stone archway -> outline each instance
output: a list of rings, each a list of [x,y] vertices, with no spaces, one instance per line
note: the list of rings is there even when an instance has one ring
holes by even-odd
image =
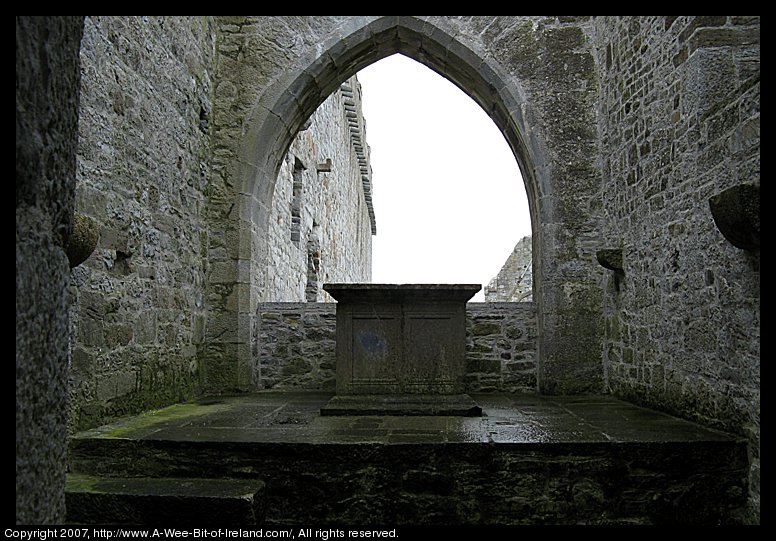
[[[521,80],[494,60],[483,44],[459,34],[443,18],[391,17],[351,17],[337,20],[338,25],[328,28],[312,46],[298,46],[299,55],[284,59],[284,66],[251,103],[241,127],[242,137],[232,172],[232,182],[237,192],[237,202],[229,207],[227,235],[236,238],[236,256],[232,262],[226,262],[234,275],[233,302],[219,313],[211,314],[212,323],[223,328],[232,341],[220,349],[216,343],[209,346],[218,360],[207,359],[208,386],[212,388],[249,388],[256,377],[254,362],[256,347],[256,308],[262,298],[267,269],[266,227],[279,166],[292,140],[303,123],[341,82],[362,68],[391,54],[401,53],[420,62],[452,81],[484,109],[504,135],[520,166],[527,192],[533,230],[534,278],[534,299],[538,313],[540,372],[542,363],[553,366],[554,349],[564,358],[575,353],[553,347],[558,332],[574,335],[589,334],[586,329],[561,329],[553,324],[574,306],[568,306],[569,290],[576,296],[580,288],[565,287],[566,299],[554,293],[549,311],[544,303],[545,277],[553,288],[564,287],[566,279],[555,280],[543,270],[542,259],[563,248],[556,239],[571,237],[566,231],[557,235],[558,222],[570,206],[557,198],[553,173],[553,159],[548,150],[548,140],[537,120],[543,112],[535,109],[527,97]],[[584,368],[586,374],[600,372],[600,349]],[[575,365],[574,359],[561,359],[560,366]],[[549,392],[558,392],[557,385],[551,384],[544,387]],[[600,376],[593,375],[593,387],[599,384]],[[549,383],[556,376],[545,370]],[[590,388],[590,381],[583,381],[581,387]],[[591,278],[590,290],[596,285]]]

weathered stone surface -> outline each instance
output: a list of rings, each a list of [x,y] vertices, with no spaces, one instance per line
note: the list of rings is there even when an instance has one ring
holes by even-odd
[[[467,353],[466,388],[468,392],[517,391],[535,391],[537,384],[537,350],[535,308],[532,302],[518,303],[468,303],[467,308]],[[479,329],[480,334],[475,333],[475,329]]]
[[[485,302],[510,302],[531,301],[533,292],[532,236],[528,236],[523,238],[518,242],[497,276],[492,279],[485,288]]]
[[[258,385],[266,389],[281,389],[296,388],[333,391],[335,387],[335,356],[336,322],[335,305],[331,303],[263,303],[259,309],[259,335],[260,347],[256,361],[260,378]],[[303,364],[307,366],[304,370],[298,368]]]
[[[338,395],[357,395],[390,394],[458,395],[464,392],[465,349],[465,303],[482,288],[477,284],[324,284],[324,290],[337,300],[336,351],[336,391]]]
[[[93,253],[99,239],[100,234],[98,225],[95,221],[79,213],[75,213],[73,217],[73,228],[67,243],[66,250],[69,262],[71,268],[80,265],[84,261]]]
[[[97,524],[113,524],[159,526],[165,524],[184,525],[188,527],[262,524],[264,517],[264,485],[261,481],[233,479],[153,478],[121,478],[109,477],[103,478],[85,475],[71,474],[67,478],[66,492],[69,523],[82,525]]]
[[[83,30],[83,17],[38,17],[16,16],[16,337],[15,430],[16,451],[15,486],[15,524],[63,524],[65,516],[64,496],[67,420],[69,347],[68,326],[68,297],[69,267],[65,249],[71,230],[75,184],[78,113],[79,71],[78,49]]]
[[[87,17],[80,51],[82,88],[80,96],[79,125],[80,138],[75,200],[76,218],[82,214],[103,233],[92,256],[73,270],[70,294],[74,304],[71,314],[73,345],[91,356],[91,372],[71,372],[69,413],[71,429],[83,428],[99,419],[95,414],[101,410],[102,420],[159,406],[197,394],[202,368],[199,359],[186,353],[196,344],[194,321],[205,313],[206,281],[233,283],[237,274],[220,273],[219,265],[206,265],[209,239],[205,236],[205,203],[211,155],[207,120],[210,116],[215,37],[211,19],[192,17]],[[117,374],[136,373],[138,382],[131,386],[108,384]]]
[[[280,19],[244,16],[219,19],[219,62],[214,103],[216,160],[210,231],[211,239],[237,231],[241,238],[239,258],[250,265],[251,286],[239,292],[238,311],[228,317],[246,328],[237,335],[251,340],[240,343],[240,370],[253,365],[251,352],[257,349],[255,307],[249,304],[267,298],[269,213],[277,177],[292,141],[320,102],[359,69],[388,54],[401,52],[426,64],[459,85],[490,114],[523,164],[527,191],[537,218],[536,244],[548,262],[537,285],[545,293],[564,286],[587,289],[585,312],[601,308],[594,267],[575,263],[580,260],[589,261],[594,256],[596,222],[591,213],[598,203],[596,197],[602,176],[597,168],[594,103],[597,89],[591,44],[593,31],[592,18],[524,17],[390,17],[318,18],[292,17]],[[603,378],[595,375],[600,369],[600,326],[591,318],[581,318],[565,331],[593,345],[576,351],[555,347],[552,327],[536,335],[541,342],[548,390],[580,391],[603,388]],[[549,314],[574,312],[574,307],[549,294],[541,297],[548,300],[536,308]],[[293,47],[278,47],[275,39],[282,34]],[[231,190],[239,196],[236,209],[227,195]],[[232,259],[226,251],[218,251],[217,258]],[[275,38],[267,41],[263,33],[270,32]],[[584,377],[572,373],[575,366]],[[558,88],[548,92],[548,84]]]
[[[342,84],[315,112],[293,141],[278,174],[269,223],[267,287],[261,300],[268,302],[331,301],[321,286],[325,282],[370,282],[372,273],[372,239],[375,217],[371,202],[371,170],[364,118],[361,109],[361,91],[357,78],[353,77]]]
[[[261,345],[256,361],[260,375],[259,385],[265,389],[286,389],[335,390],[335,353],[336,319],[334,303],[262,303],[259,310],[260,327],[258,331]],[[535,309],[533,303],[466,303],[466,337],[465,392],[510,391],[536,391],[536,361],[537,355]],[[488,330],[488,334],[476,335],[471,331],[475,327]]]
[[[361,67],[396,51],[420,60],[455,82],[491,115],[521,164],[534,224],[534,333],[516,332],[507,316],[502,325],[509,340],[533,340],[535,357],[521,361],[517,347],[495,334],[469,335],[469,366],[479,372],[467,384],[493,390],[533,361],[534,371],[512,382],[550,393],[609,392],[743,435],[750,445],[749,521],[759,522],[759,385],[760,327],[759,252],[740,250],[723,239],[709,214],[708,199],[736,185],[760,183],[760,81],[759,16],[558,17],[554,16],[232,16],[228,17],[89,17],[81,40],[63,29],[72,18],[17,19],[17,427],[17,474],[19,515],[56,521],[60,449],[55,439],[65,411],[67,261],[63,253],[75,209],[98,222],[103,234],[95,254],[71,273],[73,348],[69,407],[73,426],[87,426],[110,417],[191,396],[202,384],[222,392],[254,388],[260,380],[259,301],[268,297],[271,216],[278,175],[293,141],[320,103]],[[620,284],[594,260],[601,246],[622,246],[627,282]],[[278,371],[293,380],[302,369],[314,372],[308,351]],[[75,206],[71,178],[76,119],[80,130]],[[583,501],[598,501],[601,490],[582,482],[574,493]],[[78,85],[73,57],[80,41],[82,84]],[[81,102],[77,119],[72,113],[79,91]],[[43,433],[48,440],[39,448],[32,444]]]
[[[604,364],[609,388],[615,394],[742,434],[750,439],[753,477],[759,469],[760,349],[760,283],[759,254],[738,249],[723,238],[709,212],[709,199],[743,183],[759,188],[759,103],[760,99],[759,48],[759,18],[685,16],[679,17],[596,17],[596,49],[602,69],[599,76],[603,168],[605,178],[611,179],[601,192],[600,231],[606,235],[601,245],[623,246],[626,283],[618,290],[610,273],[601,269],[605,318]],[[759,514],[759,488],[752,482],[751,507],[754,518]],[[728,368],[739,374],[735,381],[729,378]]]
[[[435,394],[389,394],[385,393],[373,394],[364,394],[337,394],[321,407],[320,414],[326,416],[436,416],[453,416],[478,417],[482,415],[482,407],[468,394],[439,393]]]

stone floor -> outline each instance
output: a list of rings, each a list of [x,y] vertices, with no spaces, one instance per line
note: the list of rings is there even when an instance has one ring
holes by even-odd
[[[491,442],[498,443],[727,441],[731,436],[669,415],[640,407],[606,396],[556,396],[485,394],[472,396],[483,409],[483,417],[419,416],[320,416],[320,409],[331,398],[331,394],[269,391],[255,394],[206,398],[192,403],[179,404],[80,433],[75,438],[107,438],[194,441],[344,443],[365,442],[380,443]]]
[[[746,498],[746,444],[736,437],[605,396],[472,395],[483,410],[482,417],[366,415],[353,416],[321,415],[321,409],[331,398],[330,394],[269,391],[246,395],[212,397],[135,416],[76,435],[69,443],[68,514],[72,523],[157,523],[171,516],[180,524],[217,524],[234,515],[233,524],[293,525],[354,524],[397,525],[432,524],[736,524]]]

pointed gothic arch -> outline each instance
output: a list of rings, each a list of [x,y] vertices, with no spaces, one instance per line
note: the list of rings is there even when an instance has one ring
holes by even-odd
[[[300,58],[282,80],[276,81],[264,94],[252,111],[241,152],[239,179],[246,216],[267,219],[255,210],[255,206],[266,207],[271,201],[278,170],[291,143],[302,125],[324,100],[345,80],[363,68],[387,56],[400,53],[421,63],[451,81],[481,106],[503,134],[514,154],[523,176],[534,230],[541,210],[539,200],[546,195],[548,186],[546,153],[539,128],[525,124],[531,107],[522,93],[520,82],[505,72],[495,63],[481,57],[473,50],[442,29],[418,18],[406,16],[390,16],[367,21],[355,18],[317,49]]]
[[[485,52],[477,49],[481,46],[475,39],[456,34],[453,28],[443,28],[444,20],[404,16],[348,18],[315,45],[290,58],[290,63],[259,97],[243,122],[241,146],[233,174],[233,183],[238,192],[237,211],[239,246],[235,284],[237,312],[229,317],[236,325],[236,365],[231,370],[237,388],[248,389],[260,376],[254,359],[257,348],[257,311],[267,279],[267,227],[278,171],[290,145],[302,125],[317,108],[342,82],[363,68],[391,54],[400,53],[421,63],[451,81],[483,108],[503,134],[519,165],[527,195],[533,233],[534,295],[538,326],[538,378],[542,377],[542,358],[551,359],[550,381],[558,374],[573,386],[576,373],[568,377],[562,371],[576,362],[579,333],[597,341],[597,331],[591,333],[583,327],[571,332],[554,324],[573,310],[559,291],[568,280],[561,271],[550,279],[552,289],[543,288],[542,257],[562,249],[557,239],[569,240],[575,233],[559,223],[567,209],[562,194],[552,193],[557,179],[552,178],[553,164],[543,126],[536,121],[543,115],[526,98],[523,83]],[[591,388],[600,383],[600,363],[589,353],[581,386]],[[543,313],[545,294],[549,294],[549,312]],[[558,332],[565,333],[558,342]]]

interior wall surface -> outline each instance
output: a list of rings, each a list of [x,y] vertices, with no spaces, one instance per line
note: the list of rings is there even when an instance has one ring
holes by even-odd
[[[96,222],[100,238],[92,255],[72,271],[72,360],[70,374],[70,423],[72,430],[91,427],[121,415],[135,413],[196,396],[201,386],[201,351],[204,346],[206,306],[219,293],[218,282],[226,278],[221,267],[207,263],[210,252],[219,250],[218,242],[208,240],[206,224],[210,158],[210,119],[215,36],[211,17],[121,17],[86,17],[81,50],[81,81],[76,197],[76,211]]]
[[[622,250],[623,277],[617,281],[613,273],[602,268],[602,287],[606,292],[604,357],[608,388],[618,396],[739,434],[750,440],[751,455],[750,500],[753,517],[759,517],[760,308],[760,250],[743,250],[728,242],[716,226],[710,209],[709,198],[738,185],[760,185],[759,107],[760,103],[759,17],[714,16],[679,17],[608,17],[595,20],[598,63],[601,74],[600,123],[603,172],[601,230],[608,247]]]

